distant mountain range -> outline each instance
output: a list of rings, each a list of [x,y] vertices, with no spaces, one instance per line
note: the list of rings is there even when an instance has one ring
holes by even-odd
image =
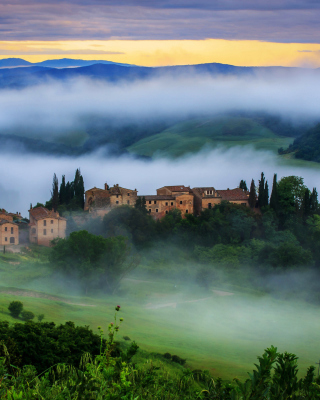
[[[294,75],[302,71],[311,74],[320,74],[320,68],[315,70],[289,67],[241,67],[225,64],[213,63],[193,65],[172,66],[160,67],[147,67],[116,63],[102,60],[90,60],[92,61],[68,59],[49,60],[38,63],[31,63],[19,58],[9,58],[0,60],[0,88],[18,88],[43,83],[49,80],[65,80],[70,78],[85,77],[89,78],[115,82],[121,80],[132,81],[138,79],[144,79],[163,76],[176,76],[197,74],[214,76],[221,75],[232,75],[239,76],[259,74],[276,74],[284,77],[290,74]]]

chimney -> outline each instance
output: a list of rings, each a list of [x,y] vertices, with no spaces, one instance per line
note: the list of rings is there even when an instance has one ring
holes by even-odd
[[[32,203],[30,203],[30,211],[33,207],[32,206]]]
[[[108,184],[106,182],[104,185],[105,190],[108,190]]]

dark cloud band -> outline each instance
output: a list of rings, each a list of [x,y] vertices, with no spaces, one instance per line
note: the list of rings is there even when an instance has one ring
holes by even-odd
[[[175,0],[171,1],[149,0],[136,1],[132,0],[58,0],[54,2],[47,0],[3,0],[0,5],[0,31],[2,40],[64,40],[151,39],[155,40],[216,38],[234,40],[256,40],[281,42],[320,43],[319,21],[320,17],[320,1],[282,0],[259,1],[249,0],[238,1],[232,0]]]

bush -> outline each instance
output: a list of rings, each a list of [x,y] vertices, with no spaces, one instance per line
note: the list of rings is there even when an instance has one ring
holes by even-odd
[[[167,359],[171,360],[172,357],[170,353],[166,352],[168,353],[166,353],[162,356]]]
[[[29,321],[33,319],[34,319],[35,315],[34,313],[30,311],[25,310],[21,312],[21,316],[24,321]]]
[[[37,316],[39,322],[40,322],[45,318],[44,314],[39,314],[38,317]]]
[[[23,309],[23,303],[19,301],[12,301],[9,305],[8,310],[9,308],[10,313],[14,318],[18,318]]]
[[[184,365],[186,363],[186,359],[183,359],[176,355],[172,355],[171,361],[172,360],[174,362],[179,363],[177,364]]]

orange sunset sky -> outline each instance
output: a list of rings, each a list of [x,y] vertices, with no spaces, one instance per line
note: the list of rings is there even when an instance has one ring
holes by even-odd
[[[276,65],[315,68],[320,67],[320,2],[309,0],[273,0],[265,1],[255,0],[171,0],[140,0],[55,0],[2,0],[0,6],[0,58],[19,57],[32,62],[38,62],[48,59],[65,58],[98,59],[147,66],[158,66],[178,64],[189,64],[214,62],[248,66]]]

